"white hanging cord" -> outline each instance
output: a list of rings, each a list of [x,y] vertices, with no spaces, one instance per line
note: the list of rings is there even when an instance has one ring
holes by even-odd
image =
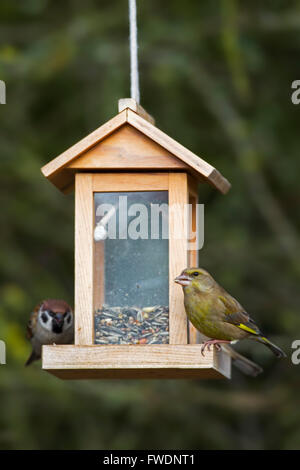
[[[130,35],[130,66],[131,70],[130,74],[131,78],[131,97],[138,103],[140,103],[139,77],[138,64],[138,55],[137,32],[137,21],[136,0],[129,0],[129,13]]]

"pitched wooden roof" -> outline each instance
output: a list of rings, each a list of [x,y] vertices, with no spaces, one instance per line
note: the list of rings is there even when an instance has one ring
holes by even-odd
[[[222,176],[220,172],[211,165],[190,151],[160,130],[145,118],[135,112],[131,108],[126,108],[113,118],[84,138],[57,157],[44,166],[41,170],[44,176],[50,180],[57,188],[64,192],[68,192],[73,185],[74,179],[74,172],[79,170],[74,161],[83,155],[117,131],[123,126],[130,126],[165,150],[167,154],[173,156],[202,181],[205,181],[213,186],[225,194],[230,188],[230,183]],[[125,162],[123,170],[127,168]],[[155,164],[151,165],[152,171]],[[99,159],[101,165],[101,156]]]

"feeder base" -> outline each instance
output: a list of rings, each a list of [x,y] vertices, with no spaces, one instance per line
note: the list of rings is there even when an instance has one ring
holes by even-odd
[[[201,353],[201,344],[174,345],[163,344],[161,345],[92,345],[88,346],[68,345],[61,345],[43,346],[42,359],[42,369],[62,379],[150,379],[154,378],[161,379],[198,379],[231,378],[231,357],[224,351],[218,352],[214,349],[206,352],[204,358]]]

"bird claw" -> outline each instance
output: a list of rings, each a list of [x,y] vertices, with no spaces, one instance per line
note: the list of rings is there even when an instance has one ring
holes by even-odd
[[[221,347],[220,343],[228,343],[231,341],[219,340],[212,340],[214,339],[204,342],[201,348],[201,353],[204,358],[205,354],[205,349],[208,349],[209,353],[210,351],[211,345],[213,345],[219,353],[221,351]]]

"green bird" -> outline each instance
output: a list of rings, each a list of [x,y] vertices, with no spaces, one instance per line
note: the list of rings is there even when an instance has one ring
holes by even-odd
[[[201,351],[204,356],[205,347],[209,350],[211,345],[215,345],[218,351],[221,349],[220,343],[232,343],[244,339],[251,339],[260,342],[266,346],[279,358],[286,357],[286,355],[281,349],[266,338],[262,333],[256,324],[239,302],[223,289],[213,278],[207,271],[201,268],[186,268],[174,281],[183,287],[185,308],[188,318],[198,331],[211,339],[205,342],[202,347]]]

